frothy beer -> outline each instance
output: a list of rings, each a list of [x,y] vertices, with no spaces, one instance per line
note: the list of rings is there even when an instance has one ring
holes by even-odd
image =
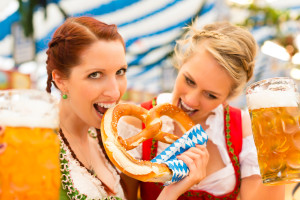
[[[291,79],[285,78],[276,78],[272,79],[268,79],[251,85],[247,90],[247,104],[251,117],[254,139],[258,154],[258,160],[263,183],[271,185],[282,184],[300,181],[300,125],[299,127],[300,114],[298,106],[299,102],[299,95],[295,85]]]
[[[9,90],[0,92],[0,125],[5,126],[5,130],[4,134],[0,136],[0,143],[4,142],[7,143],[7,149],[0,156],[0,199],[59,199],[60,175],[59,150],[59,140],[56,133],[58,128],[58,109],[56,100],[48,94],[40,91],[30,90]]]

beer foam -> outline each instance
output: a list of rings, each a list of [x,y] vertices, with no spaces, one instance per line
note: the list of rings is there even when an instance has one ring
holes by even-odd
[[[16,127],[29,127],[54,128],[58,128],[59,124],[58,109],[58,103],[56,99],[49,94],[45,92],[38,91],[32,90],[13,90],[9,91],[5,91],[0,93],[0,125]]]
[[[248,109],[250,110],[262,108],[277,107],[298,107],[299,99],[299,94],[293,91],[263,91],[259,92],[250,94],[247,94],[247,101]]]

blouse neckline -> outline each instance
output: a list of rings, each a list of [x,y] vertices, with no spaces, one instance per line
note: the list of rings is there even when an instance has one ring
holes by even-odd
[[[73,156],[72,151],[69,146],[66,142],[62,137],[62,135],[58,135],[61,142],[60,160],[61,162],[61,172],[62,188],[67,191],[67,195],[72,199],[89,199],[90,195],[82,193],[75,186],[74,181],[74,177],[72,177],[71,170],[76,168],[79,173],[89,179],[89,182],[95,186],[100,193],[102,193],[97,195],[97,196],[105,194],[108,195],[104,188],[101,180],[96,176],[91,173],[77,158]],[[116,191],[116,195],[120,195],[122,192],[122,196],[124,196],[123,192],[120,189],[120,177],[114,169],[105,158],[101,149],[98,147],[101,155],[104,159],[108,168],[112,173],[116,181],[114,187],[114,191]],[[121,198],[114,196],[110,196],[103,199],[121,199]],[[71,167],[71,163],[73,164]],[[97,191],[92,191],[95,192]]]

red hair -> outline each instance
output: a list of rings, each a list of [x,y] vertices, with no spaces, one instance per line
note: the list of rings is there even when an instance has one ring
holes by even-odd
[[[117,30],[117,26],[113,24],[111,25],[106,24],[91,17],[81,16],[83,17],[72,17],[67,19],[55,32],[51,40],[48,45],[47,56],[47,71],[48,77],[46,91],[50,93],[51,91],[51,83],[53,82],[56,88],[55,84],[52,80],[52,71],[56,69],[65,77],[68,78],[70,74],[71,68],[79,64],[80,60],[80,53],[87,48],[96,41],[101,40],[105,40],[110,41],[119,40],[123,44],[125,52],[125,45],[124,41],[122,37]]]
[[[50,93],[51,91],[51,82],[56,86],[52,79],[52,70],[58,70],[64,78],[68,78],[70,74],[72,68],[80,63],[80,55],[82,51],[89,47],[95,42],[100,40],[113,41],[119,41],[123,44],[125,52],[125,44],[122,36],[118,33],[117,26],[113,24],[111,25],[101,22],[91,17],[71,17],[66,20],[55,32],[51,40],[48,45],[47,56],[47,71],[48,77],[46,91]],[[106,184],[102,182],[104,188],[107,193],[113,193]],[[121,184],[124,188],[123,180],[121,178]],[[99,139],[100,145],[102,145],[102,141]],[[105,155],[107,156],[105,151],[102,150]]]

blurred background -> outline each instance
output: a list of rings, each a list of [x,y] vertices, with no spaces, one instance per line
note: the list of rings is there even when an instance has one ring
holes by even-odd
[[[17,0],[0,0],[0,89],[17,88],[32,88],[44,90],[46,86],[46,55],[47,45],[55,29],[63,23],[64,19],[70,16],[80,16],[85,15],[92,16],[107,23],[115,23],[126,42],[128,65],[128,91],[123,99],[138,103],[150,99],[158,93],[171,91],[177,73],[171,62],[175,41],[183,35],[183,27],[191,23],[193,19],[198,18],[197,26],[202,26],[208,23],[226,20],[238,25],[246,26],[254,35],[260,48],[256,61],[255,75],[251,82],[271,77],[282,76],[292,77],[299,86],[300,82],[300,0],[162,0],[156,1],[144,0]],[[242,109],[246,107],[245,94],[229,103]],[[57,90],[54,94],[59,97]]]
[[[196,25],[200,27],[211,22],[226,20],[238,25],[246,26],[253,34],[259,46],[259,51],[256,61],[256,66],[253,77],[250,83],[271,77],[285,76],[293,78],[299,87],[300,81],[300,0],[156,0],[33,0],[0,0],[0,89],[23,88],[30,88],[45,90],[47,77],[46,70],[46,55],[47,45],[55,29],[62,24],[67,17],[87,15],[108,23],[115,23],[126,42],[128,66],[128,91],[122,99],[137,103],[148,100],[161,92],[171,92],[177,73],[171,62],[175,41],[181,37],[184,33],[182,28],[190,24],[194,19],[199,18]],[[231,105],[245,109],[246,105],[245,93],[231,102]],[[291,195],[294,185],[290,185],[287,189],[287,199],[292,199]],[[54,94],[59,98],[59,92],[53,88]],[[294,199],[300,199],[299,190]]]

